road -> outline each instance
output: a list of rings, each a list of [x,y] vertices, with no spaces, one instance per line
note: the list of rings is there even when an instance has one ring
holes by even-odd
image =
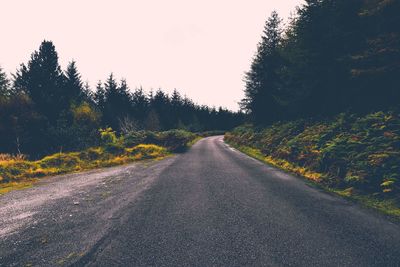
[[[159,161],[153,161],[44,179],[37,185],[30,189],[15,191],[0,197],[0,266],[6,266],[400,266],[400,225],[389,220],[374,212],[310,186],[303,180],[266,165],[245,155],[226,145],[220,137],[210,137],[199,141],[188,152]]]

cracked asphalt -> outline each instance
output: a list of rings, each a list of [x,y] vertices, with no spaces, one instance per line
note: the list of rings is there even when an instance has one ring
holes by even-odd
[[[400,266],[400,225],[375,212],[362,208],[358,205],[309,186],[305,181],[266,165],[239,152],[223,143],[222,136],[202,139],[187,152],[158,161],[148,161],[122,166],[54,177],[44,179],[32,188],[12,192],[0,197],[0,266],[333,266]]]

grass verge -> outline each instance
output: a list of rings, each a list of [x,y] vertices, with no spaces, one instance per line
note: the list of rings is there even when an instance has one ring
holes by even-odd
[[[352,187],[344,189],[331,188],[320,183],[324,178],[324,174],[311,171],[303,167],[297,166],[293,163],[280,159],[274,159],[273,157],[264,155],[261,150],[247,146],[235,144],[225,140],[225,142],[245,154],[251,157],[290,173],[293,173],[306,179],[313,184],[312,185],[325,190],[326,191],[358,203],[365,207],[373,209],[398,220],[400,220],[400,208],[394,199],[379,199],[371,195],[365,195],[357,194]]]
[[[92,148],[79,152],[59,153],[48,156],[36,161],[30,161],[20,158],[14,158],[2,159],[0,162],[0,195],[9,192],[13,190],[29,188],[42,177],[76,172],[104,167],[108,167],[125,164],[146,159],[161,159],[171,154],[166,148],[150,144],[140,144],[130,148],[125,148],[117,153],[109,153],[107,149],[102,147]]]
[[[6,154],[0,154],[0,195],[16,189],[21,189],[29,187],[41,177],[50,176],[87,170],[104,167],[108,167],[125,164],[137,161],[149,159],[157,160],[165,157],[173,153],[177,153],[185,151],[196,142],[201,139],[201,136],[182,130],[173,130],[161,132],[140,131],[132,132],[123,136],[117,136],[115,131],[109,128],[99,130],[102,145],[98,147],[89,148],[83,151],[64,153],[56,153],[35,161],[28,161],[23,155],[13,156]]]

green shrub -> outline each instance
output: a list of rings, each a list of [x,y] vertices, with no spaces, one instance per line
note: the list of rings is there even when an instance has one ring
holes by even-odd
[[[68,169],[72,169],[78,166],[82,163],[81,159],[79,157],[79,153],[59,153],[46,157],[39,161],[39,163],[40,167],[45,168],[51,168]]]
[[[197,136],[193,133],[182,130],[172,130],[168,131],[159,133],[158,137],[159,141],[159,145],[166,147],[171,151],[174,152],[183,152],[187,147],[189,142],[190,142],[196,138]]]
[[[115,131],[111,130],[113,129],[109,127],[109,128],[104,129],[100,129],[99,131],[100,133],[100,137],[103,145],[112,144],[117,142],[118,140],[117,136],[116,135]]]
[[[100,129],[100,136],[102,141],[102,145],[104,146],[106,152],[111,154],[116,155],[120,154],[124,152],[124,139],[122,138],[118,138],[116,135],[115,131],[113,131],[111,127],[104,129]]]
[[[183,152],[187,148],[189,143],[195,139],[197,135],[187,131],[183,130],[171,130],[169,131],[160,132],[144,131],[132,132],[124,136],[124,145],[128,147],[134,146],[140,144],[153,144],[167,148],[170,152]]]
[[[146,143],[145,141],[147,136],[146,132],[144,131],[136,131],[128,133],[124,137],[124,146],[127,147],[131,147],[135,146],[139,144]]]
[[[80,159],[84,160],[85,161],[91,161],[100,159],[104,157],[105,156],[104,149],[100,147],[98,148],[90,148],[80,153]]]
[[[23,160],[12,160],[8,161],[0,161],[0,183],[10,182],[10,181],[18,179],[23,174],[30,169],[34,167],[34,164],[30,162]]]
[[[127,155],[132,156],[135,158],[145,159],[161,157],[167,155],[167,151],[165,148],[155,145],[147,144],[141,144],[131,148],[127,148],[126,151]]]

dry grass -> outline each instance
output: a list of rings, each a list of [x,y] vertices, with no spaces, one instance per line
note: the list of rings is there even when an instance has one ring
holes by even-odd
[[[161,159],[169,154],[165,148],[155,145],[145,144],[147,145],[140,144],[131,148],[124,149],[122,153],[116,155],[109,153],[102,147],[95,148],[91,148],[81,152],[61,153],[54,154],[37,161],[28,161],[24,156],[14,156],[5,154],[1,154],[0,163],[0,195],[15,189],[22,189],[31,186],[38,178],[60,174],[92,169],[102,167],[107,167],[119,165],[141,160],[150,159]]]

